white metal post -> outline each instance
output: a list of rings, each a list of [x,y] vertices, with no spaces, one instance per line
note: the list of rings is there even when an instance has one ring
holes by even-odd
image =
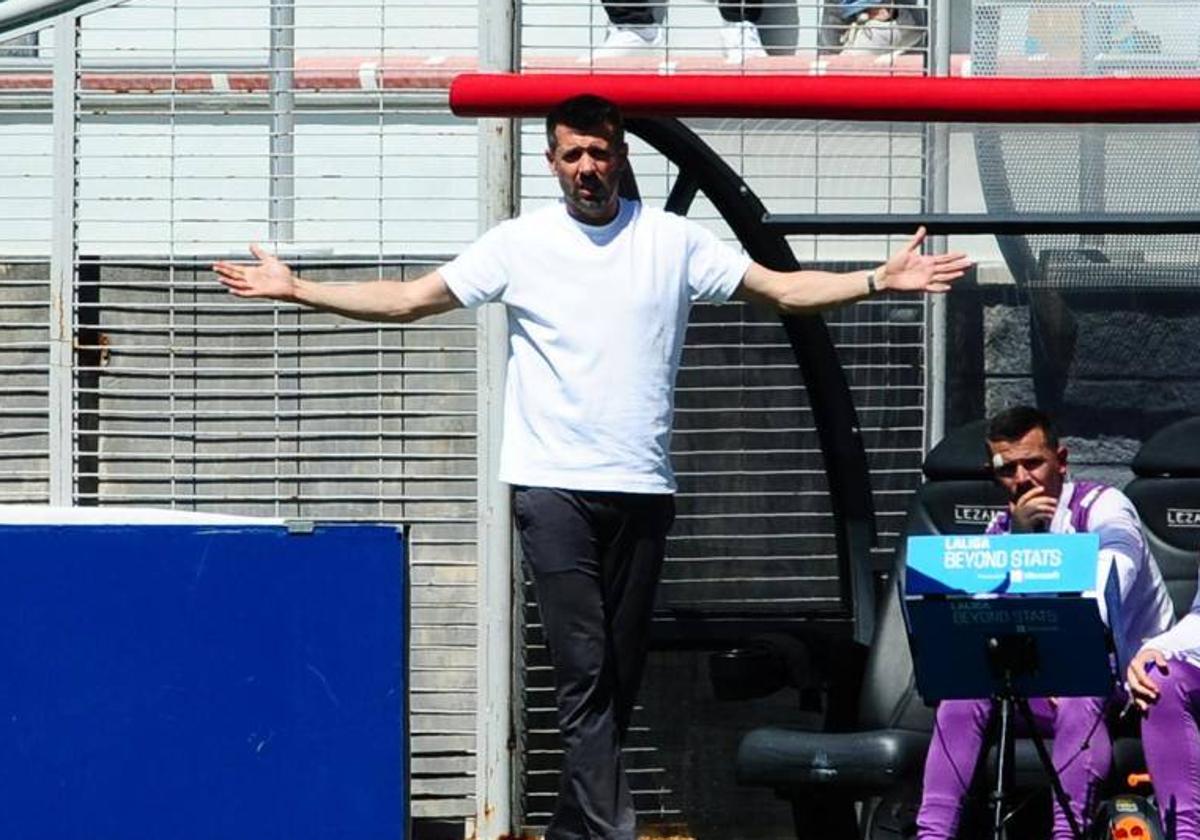
[[[501,306],[481,306],[477,316],[478,575],[476,813],[475,837],[479,840],[494,840],[514,833],[513,715],[514,651],[514,585],[510,490],[497,480],[508,347],[507,315]],[[478,124],[479,150],[479,227],[482,231],[515,214],[518,206],[517,174],[519,170],[518,134],[514,119],[481,119]],[[516,0],[481,0],[479,8],[479,66],[482,71],[513,71],[517,66],[516,36],[518,21]]]
[[[943,294],[927,298],[926,363],[926,400],[925,451],[929,450],[944,437],[946,429],[947,345],[948,340],[947,299]],[[948,209],[949,146],[949,127],[944,123],[937,123],[927,127],[926,146],[926,208],[929,213],[945,213]],[[930,41],[929,48],[930,72],[932,76],[948,76],[950,71],[950,17],[952,4],[947,0],[932,0],[929,4]],[[945,251],[948,240],[945,235],[936,235],[928,238],[930,248],[936,252]]]
[[[295,14],[294,0],[270,0],[270,108],[271,112],[270,157],[269,236],[276,249],[282,243],[291,244],[294,240],[294,130],[295,126],[294,103]]]
[[[77,145],[76,119],[78,52],[78,18],[73,14],[62,14],[55,22],[52,107],[53,153],[53,194],[49,284],[50,288],[48,398],[49,502],[54,505],[71,505],[73,501],[74,440],[73,435],[73,332],[76,253]]]

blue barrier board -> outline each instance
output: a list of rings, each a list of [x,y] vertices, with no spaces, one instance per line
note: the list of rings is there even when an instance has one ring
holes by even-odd
[[[407,580],[403,535],[393,526],[328,525],[298,534],[281,525],[38,525],[0,526],[0,835],[25,840],[155,840],[404,838],[407,828]]]
[[[905,589],[907,595],[944,594],[1041,594],[1075,592],[1095,592],[1099,537],[1095,534],[1077,534],[965,535],[908,537]]]

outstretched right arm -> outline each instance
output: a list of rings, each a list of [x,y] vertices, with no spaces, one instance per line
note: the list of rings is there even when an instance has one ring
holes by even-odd
[[[385,280],[363,282],[349,285],[339,285],[316,283],[296,277],[288,266],[261,247],[252,244],[251,251],[259,264],[245,264],[222,261],[214,264],[213,268],[222,283],[236,296],[293,302],[360,320],[406,322],[458,308],[461,304],[451,291],[440,273],[436,270],[415,280],[402,282]]]

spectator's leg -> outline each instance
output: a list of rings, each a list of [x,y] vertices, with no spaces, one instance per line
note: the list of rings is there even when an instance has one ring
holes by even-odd
[[[1152,675],[1161,690],[1158,700],[1148,711],[1142,724],[1142,743],[1165,832],[1176,840],[1200,840],[1200,702],[1200,668],[1179,659],[1170,659],[1166,675],[1156,672]]]
[[[922,799],[917,818],[919,840],[948,840],[956,834],[965,799],[981,755],[984,739],[994,712],[994,704],[987,700],[946,700],[939,705],[925,766]]]
[[[839,52],[842,46],[848,22],[844,15],[844,5],[839,2],[826,2],[823,6],[817,36],[817,46],[822,53]]]
[[[1065,697],[1052,700],[1036,699],[1030,702],[1040,733],[1054,737],[1052,761],[1078,824],[1086,833],[1094,816],[1100,790],[1111,769],[1112,757],[1111,737],[1104,719],[1107,701],[1103,698]],[[1066,815],[1056,799],[1053,803],[1053,840],[1072,840],[1073,835]]]
[[[718,0],[718,10],[723,20],[730,23],[747,22],[757,24],[761,18],[763,10],[762,0]]]
[[[558,718],[564,752],[557,803],[545,836],[549,840],[634,840],[634,809],[621,758],[614,664],[608,653],[610,643],[600,556],[600,533],[607,525],[602,519],[604,512],[585,494],[546,488],[521,488],[514,493],[514,511],[523,554],[534,580],[544,632],[554,671]]]
[[[758,24],[763,14],[762,0],[717,0],[718,9],[723,21],[720,37],[725,61],[732,64],[741,64],[750,59],[763,58],[767,56],[758,28]]]
[[[638,28],[655,26],[654,8],[652,2],[641,2],[626,0],[619,2],[615,0],[601,0],[609,20],[612,25],[625,28]]]

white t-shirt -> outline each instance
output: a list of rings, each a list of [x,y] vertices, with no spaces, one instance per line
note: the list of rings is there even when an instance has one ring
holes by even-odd
[[[513,484],[580,490],[659,493],[675,491],[675,482],[668,458],[674,388],[690,306],[694,301],[727,301],[739,285],[751,262],[698,224],[665,212],[622,200],[615,220],[603,226],[585,225],[571,217],[562,202],[505,222],[493,228],[440,271],[455,297],[467,308],[497,300],[508,307],[509,349],[500,480]]]

